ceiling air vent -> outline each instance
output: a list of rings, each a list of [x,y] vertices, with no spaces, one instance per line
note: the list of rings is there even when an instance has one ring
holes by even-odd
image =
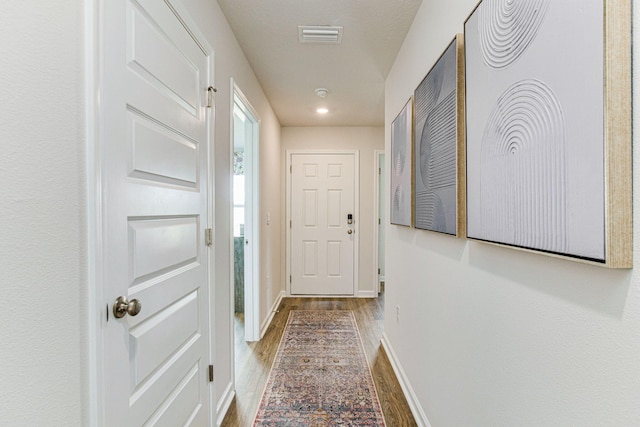
[[[342,39],[343,26],[298,26],[299,34],[299,39],[300,43],[331,43],[340,44]]]

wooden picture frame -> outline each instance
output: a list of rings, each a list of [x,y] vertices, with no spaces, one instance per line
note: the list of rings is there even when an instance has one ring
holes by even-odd
[[[411,227],[413,223],[412,211],[413,187],[413,173],[412,169],[413,159],[412,145],[413,135],[413,100],[409,99],[393,121],[391,127],[391,136],[390,201],[390,220],[391,224]]]
[[[466,238],[465,155],[465,132],[464,37],[459,33],[449,44],[415,90],[414,97],[414,226],[419,229],[428,230]]]
[[[499,0],[482,0],[465,22],[467,166],[467,228],[469,238],[613,268],[631,268],[633,264],[632,240],[631,61],[631,0],[606,0],[582,3],[580,13],[571,10],[573,3],[548,0],[521,0],[514,2]]]

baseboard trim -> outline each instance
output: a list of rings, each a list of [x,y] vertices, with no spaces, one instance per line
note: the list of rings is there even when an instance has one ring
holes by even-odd
[[[262,339],[266,333],[267,330],[271,323],[280,304],[282,300],[285,296],[285,291],[281,291],[270,310],[269,315],[265,321],[261,326],[260,331],[260,339]]]
[[[226,415],[235,396],[235,391],[234,387],[233,382],[229,382],[223,393],[222,397],[218,400],[218,404],[216,410],[217,417],[216,422],[216,426],[220,427]]]
[[[408,403],[415,420],[419,427],[432,427],[420,404],[408,378],[398,359],[396,354],[391,345],[386,334],[383,331],[381,342],[398,380]]]
[[[365,291],[358,291],[358,293],[357,297],[360,298],[375,298],[379,296],[375,290],[367,290]]]

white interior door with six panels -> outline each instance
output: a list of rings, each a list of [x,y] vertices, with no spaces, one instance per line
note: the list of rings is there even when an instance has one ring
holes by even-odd
[[[351,153],[338,154],[291,154],[291,201],[290,205],[291,233],[291,278],[290,289],[292,295],[354,295],[354,272],[356,232],[355,215],[349,225],[348,215],[354,215],[355,199],[355,154]]]

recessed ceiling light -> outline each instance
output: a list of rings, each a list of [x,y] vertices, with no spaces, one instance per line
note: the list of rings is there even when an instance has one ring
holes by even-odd
[[[322,114],[326,114],[330,111],[326,108],[318,108],[316,111],[317,113]]]

